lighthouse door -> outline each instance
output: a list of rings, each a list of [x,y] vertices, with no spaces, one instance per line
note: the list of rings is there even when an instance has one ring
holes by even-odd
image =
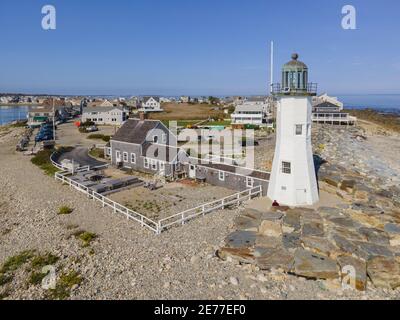
[[[296,203],[300,205],[306,204],[307,203],[306,194],[306,189],[297,189],[296,192]]]

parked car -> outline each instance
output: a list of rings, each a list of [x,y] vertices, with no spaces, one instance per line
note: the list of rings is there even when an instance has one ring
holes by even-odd
[[[95,132],[99,130],[97,127],[98,126],[93,125],[95,126],[90,126],[86,128],[86,132]]]

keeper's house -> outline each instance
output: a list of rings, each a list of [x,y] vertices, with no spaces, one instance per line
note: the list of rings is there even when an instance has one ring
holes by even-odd
[[[177,147],[177,137],[161,122],[157,120],[147,120],[142,113],[140,119],[128,119],[112,138],[109,147],[105,148],[106,157],[110,159],[112,164],[122,169],[131,169],[136,171],[159,175],[174,179],[179,178],[183,176],[213,185],[219,186],[234,190],[242,191],[259,186],[263,186],[263,194],[266,195],[269,181],[269,173],[231,165],[209,161],[203,159],[199,162],[196,158],[189,157],[183,149]]]
[[[162,176],[174,178],[183,172],[182,163],[187,161],[187,153],[177,147],[177,137],[161,122],[157,120],[147,120],[143,119],[128,119],[112,138],[110,142],[110,147],[106,149],[106,156],[110,158],[113,165],[127,169],[131,169],[142,172],[162,175]]]

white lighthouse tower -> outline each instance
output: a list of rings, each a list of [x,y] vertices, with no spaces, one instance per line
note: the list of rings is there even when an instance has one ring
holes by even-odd
[[[316,96],[317,85],[308,83],[308,68],[304,63],[298,60],[298,54],[292,54],[292,60],[283,66],[282,73],[282,83],[272,85],[272,93],[277,99],[277,132],[275,153],[268,191],[268,196],[271,200],[275,200],[281,204],[291,206],[312,205],[319,201],[319,196],[313,157],[311,138],[311,132],[312,118],[311,120],[312,106],[311,102],[312,96]]]

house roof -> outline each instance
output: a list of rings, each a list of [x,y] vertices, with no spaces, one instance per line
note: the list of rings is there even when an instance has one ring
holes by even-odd
[[[180,148],[174,147],[173,146],[157,144],[149,142],[146,142],[142,147],[142,156],[153,159],[161,160],[162,161],[171,162],[175,159],[177,155],[181,150]]]
[[[145,141],[147,136],[150,131],[156,128],[160,121],[156,121],[148,120],[141,121],[138,119],[128,119],[122,126],[112,138],[113,141],[117,141],[136,144],[141,144]]]
[[[149,99],[150,100],[152,97],[156,102],[160,102],[160,98],[159,97],[155,97],[149,96],[148,97],[144,97],[143,100],[144,103],[147,103]]]
[[[236,112],[262,112],[264,109],[263,105],[256,104],[252,104],[248,103],[249,104],[243,104],[236,106],[235,111]]]
[[[269,173],[262,171],[258,171],[247,168],[245,168],[218,163],[202,163],[198,165],[201,166],[216,170],[239,174],[253,178],[258,179],[269,181],[270,177],[270,173]]]
[[[334,108],[338,109],[339,107],[339,106],[329,102],[321,102],[323,103],[319,103],[315,105],[313,105],[313,108]]]
[[[123,111],[123,108],[119,107],[115,107],[114,106],[110,107],[87,107],[83,109],[83,113],[88,112],[86,113],[97,112],[108,112],[117,109],[120,111]]]

